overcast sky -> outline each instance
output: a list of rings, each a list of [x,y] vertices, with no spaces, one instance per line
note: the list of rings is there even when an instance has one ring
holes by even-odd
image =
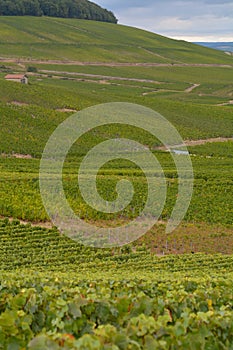
[[[178,39],[190,41],[233,41],[233,0],[194,0],[192,1],[186,0],[100,0],[92,1],[107,9],[113,11],[116,16],[119,20],[119,23],[145,29],[159,34]]]

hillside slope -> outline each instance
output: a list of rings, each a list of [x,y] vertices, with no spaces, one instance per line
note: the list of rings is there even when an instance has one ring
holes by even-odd
[[[225,53],[186,42],[174,40],[164,37],[142,30],[130,27],[108,23],[71,19],[40,17],[0,17],[0,47],[1,57],[7,57],[39,59],[52,59],[73,60],[85,62],[131,62],[178,63],[194,63],[233,64],[232,57],[228,57]]]

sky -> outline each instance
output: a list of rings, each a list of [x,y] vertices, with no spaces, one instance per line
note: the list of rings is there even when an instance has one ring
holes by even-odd
[[[118,23],[144,29],[172,38],[194,42],[199,41],[229,41],[233,42],[233,0],[197,0],[195,1],[183,0],[97,0],[94,2],[107,9],[113,11],[119,21]]]

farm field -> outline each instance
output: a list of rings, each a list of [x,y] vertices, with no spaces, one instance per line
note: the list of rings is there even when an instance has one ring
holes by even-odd
[[[231,204],[232,190],[232,168],[233,162],[230,152],[228,156],[209,156],[207,155],[213,153],[203,152],[207,146],[200,146],[195,149],[198,149],[201,155],[196,155],[191,157],[193,162],[195,179],[193,197],[184,221],[191,222],[204,222],[212,224],[232,225],[232,208]],[[74,211],[87,219],[94,220],[117,220],[131,218],[138,214],[141,210],[147,194],[146,189],[146,181],[140,169],[126,162],[116,161],[112,164],[100,170],[97,185],[101,194],[110,200],[114,199],[116,182],[124,178],[133,181],[136,194],[133,199],[132,206],[128,206],[125,211],[112,215],[107,215],[90,208],[83,200],[77,185],[77,178],[78,170],[77,168],[78,160],[75,161],[65,162],[64,174],[63,178],[64,188],[68,199]],[[2,215],[36,222],[45,221],[49,219],[43,207],[39,189],[39,161],[35,159],[25,159],[3,158],[0,161],[1,175],[0,190],[1,194],[0,206]],[[167,220],[171,213],[177,192],[178,181],[175,167],[172,163],[170,157],[162,152],[158,152],[156,155],[163,167],[167,181],[167,198],[165,206],[160,219]],[[210,158],[206,158],[203,154],[204,153]],[[232,150],[232,143],[229,142]]]
[[[35,349],[174,349],[182,348],[199,349],[230,349],[232,342],[232,275],[233,261],[232,256],[218,254],[212,255],[197,254],[173,255],[158,257],[144,248],[132,249],[128,247],[112,250],[97,250],[86,248],[59,236],[55,229],[51,230],[21,225],[16,220],[10,223],[5,220],[0,222],[1,260],[1,285],[0,298],[1,302],[0,329],[1,346],[4,350],[8,347]]]
[[[233,349],[232,279],[233,275],[233,179],[232,175],[233,163],[233,59],[222,52],[167,38],[134,28],[91,21],[48,18],[0,17],[0,278],[0,350],[57,350],[61,349],[102,350],[187,350],[224,350]],[[173,160],[160,141],[149,133],[127,125],[108,125],[89,130],[70,149],[63,166],[63,187],[68,202],[75,213],[88,222],[105,227],[122,225],[139,216],[147,199],[147,180],[141,169],[133,163],[121,158],[107,163],[99,170],[96,184],[100,194],[107,202],[116,199],[116,184],[124,178],[134,185],[135,193],[130,204],[120,212],[108,214],[92,209],[83,199],[77,181],[79,167],[88,151],[97,144],[115,137],[130,138],[148,147],[163,167],[167,192],[165,205],[156,225],[136,241],[119,248],[100,249],[84,246],[60,233],[53,225],[43,205],[39,187],[40,160],[47,141],[57,126],[69,116],[88,107],[109,102],[127,102],[145,106],[157,111],[176,127],[188,147],[194,173],[194,190],[189,208],[180,226],[173,233],[166,233],[166,227],[178,195],[178,174]],[[8,73],[22,73],[28,76],[30,84],[26,85],[6,81],[3,77]],[[150,176],[161,177],[152,168]]]
[[[145,31],[125,26],[99,22],[71,19],[53,18],[41,17],[43,18],[27,17],[4,17],[1,17],[1,28],[2,38],[0,48],[1,56],[4,57],[40,59],[44,60],[52,59],[73,60],[85,62],[86,61],[105,62],[149,62],[170,63],[177,62],[197,63],[232,64],[232,59],[221,52],[181,41],[176,41]]]

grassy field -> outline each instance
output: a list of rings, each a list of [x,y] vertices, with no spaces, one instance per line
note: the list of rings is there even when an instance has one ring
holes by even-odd
[[[40,59],[59,59],[66,60],[110,62],[144,62],[173,63],[177,62],[198,63],[215,63],[232,64],[232,58],[221,52],[181,41],[176,41],[138,29],[125,26],[80,20],[55,18],[11,17],[0,17],[1,31],[1,38],[0,48],[1,56]]]

